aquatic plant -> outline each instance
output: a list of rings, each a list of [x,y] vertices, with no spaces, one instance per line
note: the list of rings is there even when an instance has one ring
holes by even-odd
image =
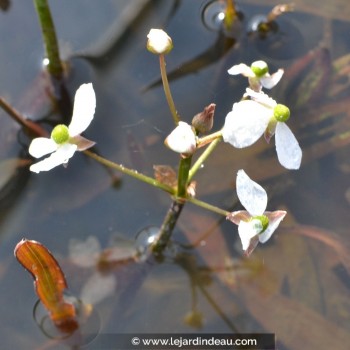
[[[227,73],[233,75],[242,74],[248,78],[248,86],[240,101],[234,102],[232,110],[227,114],[223,128],[212,132],[215,104],[208,102],[208,106],[190,121],[185,121],[178,112],[172,96],[166,70],[165,55],[170,53],[174,45],[170,36],[161,29],[151,29],[147,36],[146,48],[159,57],[160,72],[165,95],[174,124],[164,142],[169,149],[180,154],[177,176],[170,172],[165,172],[161,177],[157,171],[154,177],[148,176],[110,160],[89,150],[96,143],[81,136],[93,120],[96,106],[95,92],[92,83],[81,85],[75,95],[72,118],[69,125],[60,124],[54,127],[49,137],[44,137],[45,131],[35,128],[19,119],[23,124],[39,136],[31,141],[28,153],[36,159],[51,154],[50,156],[30,166],[30,171],[37,173],[51,170],[60,165],[66,166],[77,150],[106,166],[119,171],[167,192],[172,198],[171,204],[158,231],[149,243],[150,247],[146,254],[153,254],[155,258],[162,259],[164,251],[168,246],[175,226],[185,204],[189,202],[224,216],[238,227],[238,232],[245,255],[249,256],[258,244],[267,242],[286,215],[285,211],[266,212],[267,202],[267,193],[261,186],[249,178],[242,168],[237,174],[237,196],[246,210],[231,212],[200,200],[196,198],[196,185],[193,179],[198,171],[222,140],[237,148],[252,146],[264,134],[267,141],[276,134],[276,148],[279,162],[288,169],[300,169],[302,152],[294,135],[285,123],[290,115],[289,108],[276,102],[262,91],[265,88],[271,89],[278,84],[284,73],[283,68],[270,75],[268,65],[263,61],[255,61],[249,66],[244,63],[233,66]],[[65,300],[63,292],[67,287],[64,276],[52,254],[38,242],[23,240],[16,246],[15,254],[19,262],[33,275],[38,296],[47,309],[55,325],[60,329],[68,332],[78,327],[75,317],[75,306]],[[186,317],[186,322],[200,327],[202,314],[195,310]],[[233,7],[228,6],[226,26],[230,26],[237,15]],[[49,58],[49,66],[59,58],[58,50],[47,45],[47,55],[53,55],[57,59]],[[198,149],[206,148],[193,164],[193,157]],[[48,69],[51,75],[58,77],[62,73]],[[46,38],[45,40],[55,42],[54,38]],[[73,319],[74,328],[69,323]]]

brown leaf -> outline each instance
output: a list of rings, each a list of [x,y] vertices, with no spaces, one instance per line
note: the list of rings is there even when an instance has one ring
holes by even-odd
[[[165,165],[154,165],[153,167],[156,180],[162,183],[171,187],[176,187],[177,185],[177,175],[175,171],[171,166]]]
[[[16,258],[27,271],[31,273],[34,279],[34,284],[37,295],[42,303],[48,311],[51,319],[58,329],[66,333],[71,333],[78,328],[78,324],[76,320],[76,313],[74,305],[65,300],[63,293],[67,288],[67,284],[63,273],[57,261],[47,248],[40,243],[32,240],[22,239],[16,246],[14,253]]]

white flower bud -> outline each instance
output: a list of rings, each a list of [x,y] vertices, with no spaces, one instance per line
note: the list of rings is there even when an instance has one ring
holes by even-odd
[[[164,31],[160,29],[151,29],[148,35],[147,36],[148,39],[147,44],[147,49],[151,52],[155,54],[166,54],[170,52],[172,50],[173,46],[172,40],[165,31]]]
[[[185,154],[191,154],[195,151],[196,147],[196,137],[194,132],[192,128],[189,124],[180,121],[178,125],[165,140],[165,145],[175,152]]]

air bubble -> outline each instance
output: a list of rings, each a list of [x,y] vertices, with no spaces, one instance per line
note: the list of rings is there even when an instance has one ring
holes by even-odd
[[[202,15],[203,21],[205,25],[208,29],[218,31],[223,28],[224,24],[224,22],[225,12],[224,14],[225,6],[220,2],[215,1],[213,2],[208,4],[205,8]]]
[[[257,16],[253,16],[249,21],[247,25],[247,33],[256,32],[259,30],[259,26],[267,21],[267,17],[264,15],[255,15]]]
[[[224,19],[225,19],[226,1],[214,0],[205,5],[203,9],[202,16],[202,20],[204,24],[209,30],[218,32],[222,32],[225,36],[229,37],[233,37],[235,38],[239,36],[240,26],[240,22],[243,17],[241,13],[238,13],[238,18],[233,24],[232,28],[228,30],[225,26]]]
[[[78,323],[78,328],[70,333],[66,333],[57,328],[50,318],[48,312],[39,300],[35,303],[33,311],[33,317],[43,334],[47,337],[51,339],[59,340],[71,346],[80,346],[85,345],[93,341],[99,335],[101,324],[101,320],[98,312],[91,304],[85,304],[81,301],[67,292],[66,293],[65,300],[73,303],[76,310],[76,319]]]
[[[135,243],[135,247],[138,253],[141,260],[145,260],[149,257],[151,253],[150,249],[152,245],[155,241],[159,233],[159,227],[154,226],[150,226],[145,228],[138,233],[136,237]]]

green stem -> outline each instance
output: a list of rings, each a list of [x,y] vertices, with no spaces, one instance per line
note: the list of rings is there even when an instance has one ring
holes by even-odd
[[[222,130],[220,130],[206,136],[202,137],[197,140],[197,148],[200,148],[210,143],[219,138],[220,139],[222,139]]]
[[[195,198],[189,197],[186,200],[186,201],[203,208],[205,209],[213,212],[226,217],[231,213],[227,211],[215,206],[202,201]]]
[[[50,10],[47,0],[34,0],[34,4],[37,12],[42,33],[44,42],[46,56],[48,60],[48,64],[47,68],[50,75],[59,80],[61,80],[63,76],[63,69],[62,64],[60,58],[58,45],[56,35],[55,29]]]
[[[188,176],[189,172],[191,166],[192,156],[185,158],[181,158],[179,166],[178,177],[178,183],[176,197],[178,198],[173,201],[168,211],[166,216],[164,219],[157,238],[153,244],[152,249],[153,253],[160,254],[164,249],[167,245],[171,237],[174,228],[184,206],[187,195]]]
[[[181,158],[180,164],[179,167],[178,176],[177,197],[180,198],[186,198],[187,196],[187,192],[188,178],[191,165],[192,157],[193,156],[190,156],[186,158]]]
[[[209,145],[197,160],[192,167],[189,172],[188,179],[187,181],[190,182],[194,176],[201,167],[202,165],[209,156],[213,151],[222,139],[221,137],[218,137]]]
[[[180,121],[180,117],[177,111],[172,97],[166,71],[165,55],[160,53],[159,57],[160,63],[160,69],[163,86],[168,105],[173,118],[175,124],[178,125],[179,121]]]
[[[93,159],[106,166],[119,171],[132,177],[149,184],[173,195],[175,194],[175,190],[171,187],[158,181],[151,177],[149,177],[136,171],[137,170],[130,169],[104,158],[90,151],[86,150],[85,149],[84,153]]]

